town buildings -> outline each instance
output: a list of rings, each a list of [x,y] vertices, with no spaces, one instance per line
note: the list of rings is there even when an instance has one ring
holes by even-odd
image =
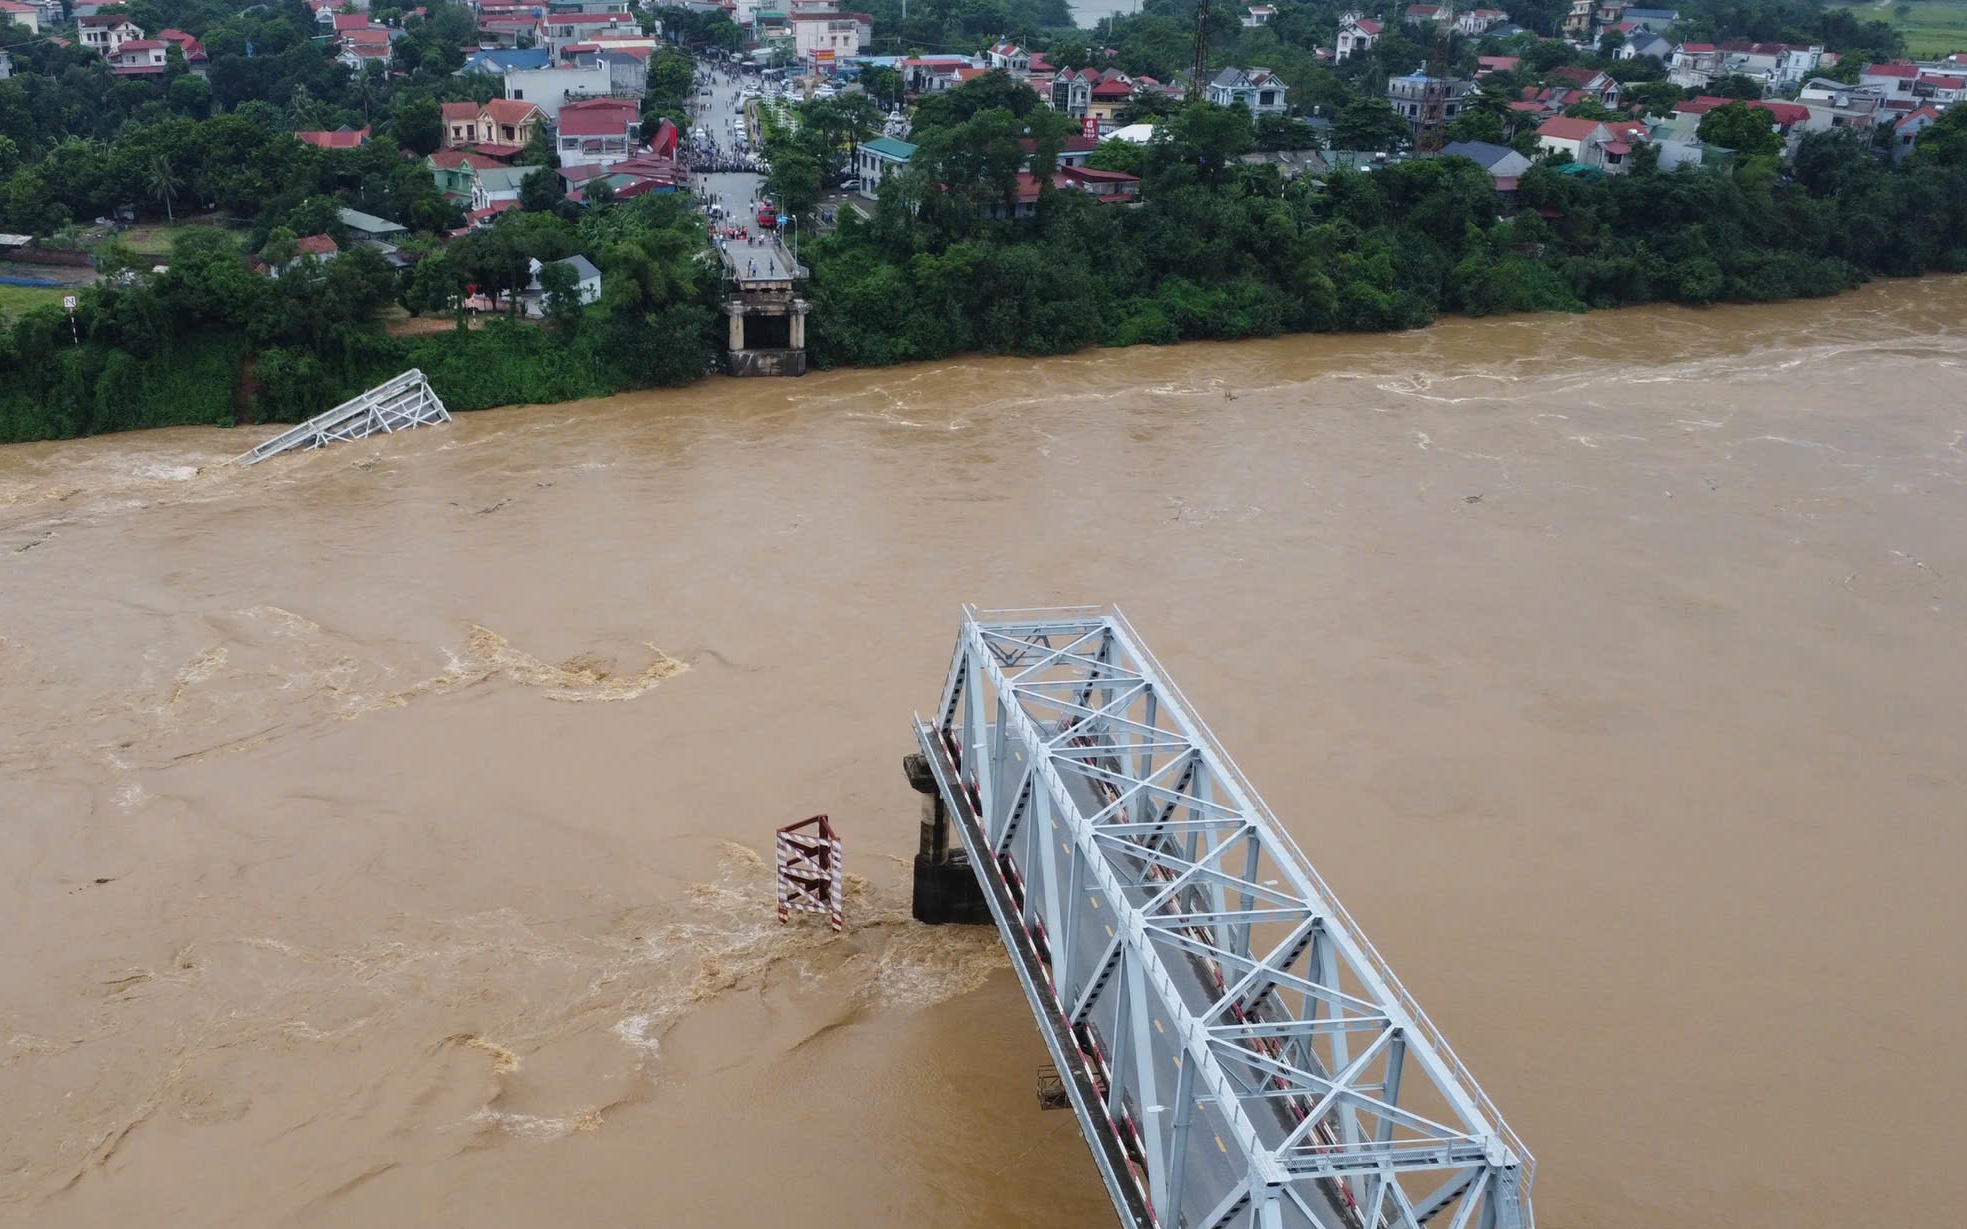
[[[1537,130],[1538,147],[1545,153],[1566,155],[1575,163],[1613,174],[1624,173],[1630,169],[1634,150],[1649,139],[1647,125],[1642,121],[1599,121],[1558,116],[1545,121]]]
[[[0,26],[9,23],[21,27],[29,33],[39,33],[41,28],[41,11],[38,6],[20,2],[20,0],[0,0]]]
[[[1250,111],[1253,117],[1284,114],[1288,110],[1286,100],[1287,88],[1281,79],[1268,69],[1225,67],[1209,82],[1205,90],[1205,96],[1209,102],[1226,107],[1240,104]]]
[[[120,14],[80,16],[76,22],[83,47],[111,56],[127,42],[146,39],[145,31]]]
[[[1343,61],[1356,52],[1361,52],[1370,48],[1382,33],[1381,22],[1364,17],[1359,10],[1351,10],[1342,15],[1335,43],[1334,60]]]
[[[867,199],[876,199],[880,183],[890,174],[908,165],[916,150],[916,145],[892,138],[883,137],[861,142],[856,151],[854,168],[859,180],[858,194]]]
[[[561,107],[555,124],[557,153],[563,166],[602,165],[626,159],[635,148],[640,136],[640,105],[632,100],[605,98],[566,103]]]
[[[533,103],[509,99],[492,99],[485,103],[459,102],[441,104],[443,130],[441,143],[444,148],[464,148],[478,146],[494,146],[517,151],[528,145],[546,118],[542,108]]]
[[[1419,70],[1405,76],[1390,79],[1387,85],[1387,100],[1397,114],[1406,121],[1411,132],[1417,135],[1430,123],[1449,123],[1460,113],[1465,97],[1474,87],[1473,82],[1456,78],[1445,79],[1432,77],[1424,71]],[[1438,116],[1429,114],[1430,101],[1438,96],[1440,109]]]

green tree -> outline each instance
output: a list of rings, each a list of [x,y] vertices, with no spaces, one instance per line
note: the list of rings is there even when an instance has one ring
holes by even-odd
[[[1736,73],[1722,76],[1713,80],[1704,92],[1712,96],[1743,100],[1755,100],[1764,97],[1763,84],[1747,74]]]
[[[442,145],[443,127],[439,102],[427,95],[418,95],[404,100],[393,108],[391,122],[391,135],[400,146],[420,156],[428,156]]]
[[[1696,133],[1701,141],[1734,150],[1744,158],[1780,152],[1784,139],[1776,132],[1769,112],[1738,101],[1710,110],[1701,120]]]
[[[564,341],[569,340],[579,331],[582,313],[578,275],[570,265],[560,261],[542,264],[539,279],[544,295],[544,309],[549,328]]]
[[[1410,131],[1406,123],[1385,100],[1377,98],[1362,98],[1348,104],[1335,117],[1330,137],[1332,148],[1346,150],[1383,151],[1392,149],[1409,139]]]
[[[1919,134],[1909,163],[1914,170],[1926,167],[1956,167],[1967,165],[1967,107],[1956,106],[1943,113],[1940,118]]]
[[[1464,109],[1446,126],[1445,135],[1449,142],[1485,142],[1495,144],[1508,144],[1509,137],[1501,120],[1492,112]]]
[[[174,222],[174,201],[178,192],[183,186],[183,180],[172,167],[168,158],[160,152],[147,167],[145,179],[146,186],[151,193],[166,209],[167,219]]]
[[[544,167],[539,167],[526,174],[520,184],[520,204],[522,209],[531,212],[554,212],[564,198],[564,189],[557,171]]]

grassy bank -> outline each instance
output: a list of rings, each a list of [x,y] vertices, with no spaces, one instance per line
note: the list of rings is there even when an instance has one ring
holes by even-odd
[[[75,292],[61,287],[45,288],[0,284],[0,319],[11,320],[30,310],[45,306],[60,307],[64,295]]]
[[[1904,36],[1909,54],[1918,59],[1933,59],[1958,51],[1967,51],[1967,0],[1909,0],[1903,3],[1882,3],[1849,6],[1849,11],[1859,20],[1888,22]]]

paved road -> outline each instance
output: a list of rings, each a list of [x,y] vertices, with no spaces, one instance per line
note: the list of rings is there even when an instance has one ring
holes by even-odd
[[[721,69],[705,68],[712,75],[710,97],[698,96],[694,101],[696,123],[721,150],[731,150],[744,126],[740,81],[722,74]],[[751,172],[719,172],[697,176],[697,186],[711,202],[723,206],[727,220],[738,225],[749,225],[756,234],[754,203],[762,191],[763,177]],[[791,256],[775,238],[754,245],[738,239],[727,242],[723,255],[737,277],[783,280],[794,276]]]

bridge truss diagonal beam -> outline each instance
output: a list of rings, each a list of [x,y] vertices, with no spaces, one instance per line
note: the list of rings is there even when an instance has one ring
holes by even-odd
[[[916,732],[1062,1074],[1117,1209],[1128,1225],[1349,1229],[1534,1229],[1529,1197],[1535,1161],[1116,609],[981,613],[966,607],[939,711]]]

